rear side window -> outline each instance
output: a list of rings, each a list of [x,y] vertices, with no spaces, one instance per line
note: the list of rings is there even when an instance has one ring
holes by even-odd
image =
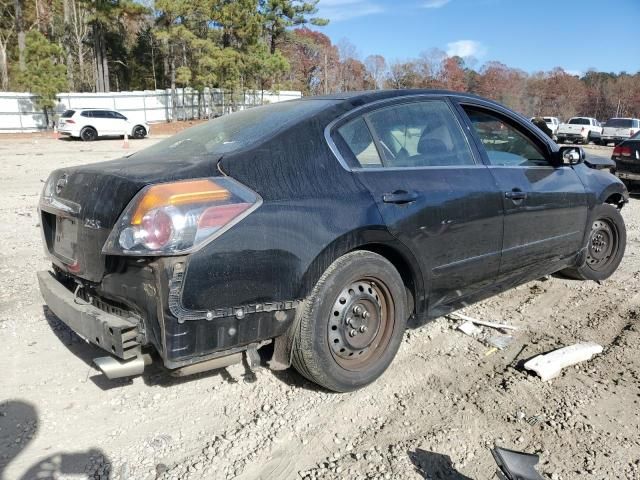
[[[397,105],[374,111],[346,124],[337,131],[358,161],[361,167],[381,166],[391,168],[433,167],[442,166],[469,165],[475,164],[469,145],[455,117],[446,103],[439,100],[433,100]],[[377,146],[374,142],[372,134],[375,135]]]
[[[66,110],[62,113],[61,118],[70,118],[75,114],[75,110]]]
[[[92,111],[82,111],[80,115],[84,117],[91,118],[93,117]]]
[[[361,167],[366,168],[383,166],[379,155],[370,132],[362,116],[347,123],[338,129],[339,134],[345,142],[357,160]]]
[[[608,120],[606,124],[608,126],[606,127],[621,128],[632,128],[633,121],[631,119],[613,118]]]

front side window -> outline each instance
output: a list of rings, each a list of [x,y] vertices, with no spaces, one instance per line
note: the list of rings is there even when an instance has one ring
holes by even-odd
[[[476,133],[485,148],[489,161],[492,165],[503,166],[548,166],[549,163],[542,152],[534,142],[514,127],[504,121],[498,116],[481,109],[470,107],[464,107]]]

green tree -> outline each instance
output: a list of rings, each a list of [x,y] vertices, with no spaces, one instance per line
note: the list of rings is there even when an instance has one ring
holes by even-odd
[[[18,74],[17,79],[20,86],[36,96],[35,104],[44,110],[46,126],[48,129],[50,124],[49,117],[50,111],[55,107],[56,95],[66,87],[66,67],[56,60],[63,57],[63,49],[59,46],[48,41],[46,37],[36,30],[31,30],[26,36],[25,59],[25,70]]]
[[[330,20],[316,17],[310,18],[306,17],[317,13],[317,8],[318,0],[305,1],[297,0],[260,0],[260,11],[263,17],[264,28],[268,36],[268,41],[271,54],[275,54],[278,42],[284,38],[287,28],[295,26],[301,26],[308,23],[317,26],[323,26],[328,24]]]

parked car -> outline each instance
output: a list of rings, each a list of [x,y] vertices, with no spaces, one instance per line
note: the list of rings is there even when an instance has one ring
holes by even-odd
[[[340,94],[276,103],[228,115],[184,131],[123,159],[55,170],[47,179],[39,205],[44,244],[52,263],[51,270],[38,273],[41,292],[50,310],[83,338],[112,354],[95,361],[110,378],[141,373],[155,350],[165,366],[179,376],[237,363],[243,354],[253,363],[261,345],[275,341],[271,368],[287,368],[291,363],[303,376],[333,391],[351,391],[379,378],[395,356],[410,317],[412,327],[543,275],[561,271],[580,279],[604,280],[616,270],[625,251],[626,233],[620,210],[629,197],[622,182],[606,171],[588,167],[581,147],[560,147],[521,116],[496,103],[467,94],[426,90],[403,90]]]
[[[560,122],[558,118],[556,117],[552,117],[544,116],[546,117],[542,117],[550,131],[553,136],[556,136],[559,128]],[[530,120],[533,122],[536,117],[532,117]]]
[[[566,123],[562,123],[559,127],[556,135],[558,143],[563,143],[566,141],[577,143],[589,144],[592,140],[595,143],[600,143],[602,132],[602,126],[595,118],[587,117],[573,117]]]
[[[113,136],[120,136],[127,135],[131,137],[141,139],[148,135],[150,131],[149,125],[145,122],[131,120],[119,112],[113,110],[99,109],[71,109],[63,112],[58,122],[58,130],[60,134],[72,137],[80,138],[84,141],[93,141],[100,137]]]
[[[640,130],[631,138],[624,140],[614,148],[611,159],[616,162],[616,174],[627,186],[630,191],[640,187]]]
[[[640,131],[640,119],[632,118],[612,118],[607,121],[602,133],[602,140],[604,144],[612,143],[616,144],[630,138]]]

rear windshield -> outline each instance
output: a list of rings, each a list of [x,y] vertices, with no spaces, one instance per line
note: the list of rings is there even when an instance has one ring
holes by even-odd
[[[145,155],[154,155],[158,158],[195,157],[224,154],[245,148],[271,136],[280,130],[290,126],[318,112],[335,102],[327,100],[293,100],[253,108],[223,116],[185,130],[150,147],[143,150]],[[301,139],[292,139],[293,142]]]
[[[544,121],[547,123],[553,123],[553,119],[550,117],[544,117]]]
[[[68,118],[72,117],[75,113],[75,110],[67,110],[62,113],[61,118]]]
[[[623,128],[631,128],[633,123],[632,119],[612,118],[614,119],[609,119],[606,123],[607,128],[608,127]]]
[[[568,121],[569,124],[586,125],[590,125],[590,120],[586,118],[573,118]]]

